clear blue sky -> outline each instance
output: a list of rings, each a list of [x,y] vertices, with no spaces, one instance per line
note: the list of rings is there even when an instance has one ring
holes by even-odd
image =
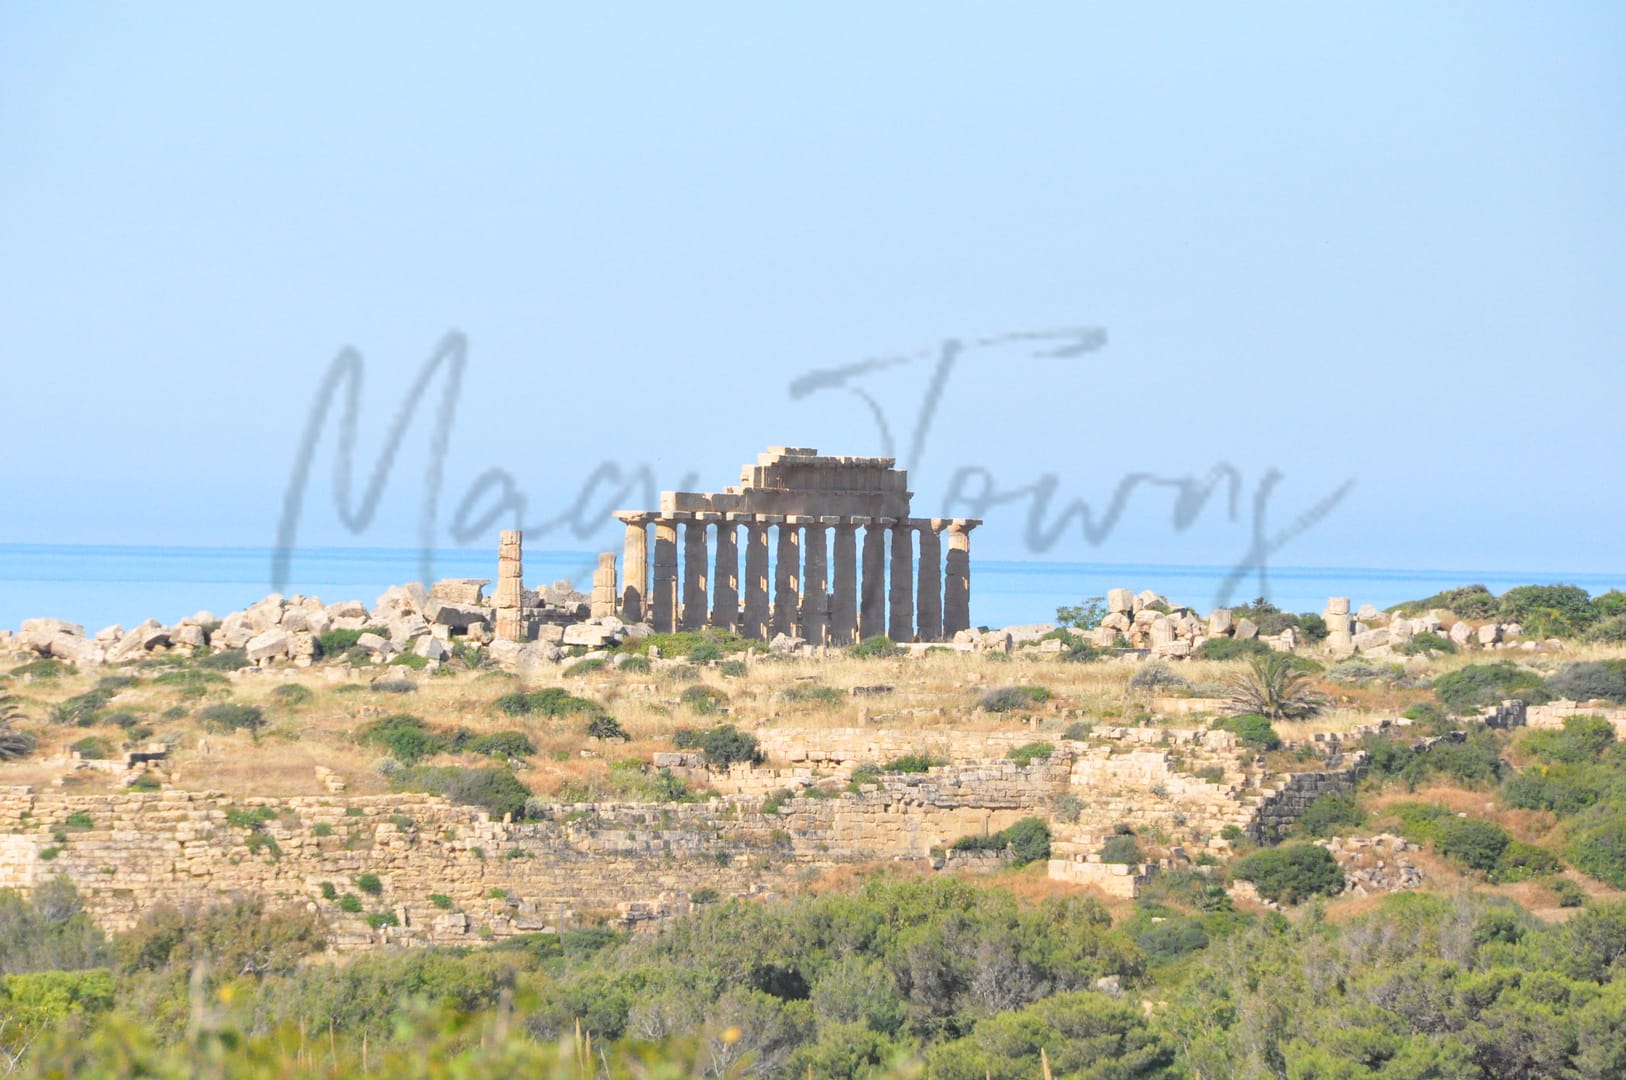
[[[537,522],[561,514],[598,463],[648,464],[666,488],[692,470],[713,490],[769,443],[873,454],[884,449],[870,405],[846,388],[792,397],[798,375],[958,340],[1082,325],[1106,330],[1105,349],[1050,358],[1008,345],[966,351],[946,384],[913,476],[917,513],[941,513],[956,469],[979,466],[1009,490],[1054,475],[1057,495],[1103,509],[1126,473],[1203,476],[1225,462],[1242,478],[1238,520],[1218,497],[1177,530],[1171,490],[1135,492],[1115,530],[1092,545],[1074,527],[1037,558],[1229,564],[1248,547],[1253,496],[1270,468],[1283,474],[1266,507],[1272,531],[1351,478],[1356,485],[1328,516],[1273,556],[1284,564],[1614,571],[1623,567],[1626,337],[1626,6],[1601,4],[1162,7],[1133,11],[1065,5],[976,14],[934,6],[830,8],[799,17],[750,7],[604,12],[578,7],[347,5],[316,7],[9,5],[0,10],[0,302],[6,459],[0,542],[270,545],[300,437],[327,364],[347,344],[367,357],[356,474],[365,477],[407,385],[448,329],[468,335],[468,364],[448,449],[439,543],[457,503],[485,469],[508,469]],[[371,528],[356,536],[335,515],[326,436],[298,537],[303,544],[414,545],[434,402],[417,418]],[[930,357],[861,377],[904,454],[932,372]],[[1028,555],[1026,502],[992,508],[972,550],[1003,559]],[[581,549],[617,544],[615,527],[537,542]]]

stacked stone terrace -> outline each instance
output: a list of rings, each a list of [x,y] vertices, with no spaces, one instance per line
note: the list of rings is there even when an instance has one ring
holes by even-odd
[[[663,492],[659,511],[622,511],[616,515],[627,527],[623,562],[620,618],[628,622],[650,621],[658,633],[711,626],[760,640],[783,635],[816,645],[844,645],[882,634],[897,642],[943,641],[970,627],[969,535],[978,519],[911,518],[907,475],[892,458],[820,456],[814,449],[774,447],[743,469],[740,485],[717,493]],[[745,528],[743,604],[739,528]],[[653,523],[655,534],[651,567],[647,528]],[[770,582],[770,539],[776,544]]]

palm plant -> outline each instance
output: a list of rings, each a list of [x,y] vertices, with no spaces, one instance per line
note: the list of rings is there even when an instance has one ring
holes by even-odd
[[[35,737],[29,733],[17,731],[12,727],[12,722],[20,716],[20,711],[11,697],[9,690],[0,686],[0,761],[17,759],[25,756],[33,750],[36,743]]]
[[[1231,677],[1227,683],[1229,706],[1237,714],[1256,714],[1271,720],[1301,719],[1319,713],[1324,702],[1322,696],[1309,688],[1309,674],[1295,664],[1291,654],[1272,652],[1250,657],[1248,661],[1249,671]]]

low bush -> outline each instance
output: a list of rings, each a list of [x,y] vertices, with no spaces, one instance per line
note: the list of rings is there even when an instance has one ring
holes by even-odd
[[[232,730],[245,729],[256,735],[263,724],[263,713],[258,707],[229,703],[221,703],[205,707],[198,714],[198,718],[208,726],[221,730]]]
[[[895,644],[887,637],[880,635],[875,635],[852,646],[848,650],[848,655],[855,658],[885,658],[895,656],[905,651],[902,646]]]
[[[289,683],[278,686],[272,690],[271,696],[283,705],[295,707],[309,703],[315,695],[308,688],[294,683]]]
[[[702,664],[723,659],[724,653],[720,646],[710,641],[703,641],[694,645],[687,653],[687,658],[691,663]]]
[[[567,678],[579,678],[597,672],[605,670],[608,666],[607,660],[600,658],[594,658],[580,660],[565,668],[561,674]]]
[[[602,710],[596,703],[572,694],[558,687],[549,687],[529,692],[515,692],[503,695],[493,702],[493,707],[498,711],[511,716],[533,716],[566,717],[578,715],[593,717],[601,714]]]
[[[1113,835],[1103,845],[1099,854],[1102,862],[1125,865],[1138,865],[1145,862],[1145,854],[1136,835],[1126,832]]]
[[[1197,659],[1216,661],[1226,661],[1264,654],[1271,652],[1270,647],[1256,638],[1242,639],[1219,637],[1204,642],[1194,654]]]
[[[510,813],[516,821],[524,817],[527,799],[532,793],[507,768],[473,768],[458,766],[435,767],[419,765],[398,770],[391,778],[392,786],[399,790],[418,791],[442,796],[454,802],[483,808],[496,820]]]
[[[754,763],[762,758],[757,738],[751,734],[740,731],[732,725],[721,725],[696,736],[695,745],[705,753],[708,766],[725,767],[735,762]]]
[[[748,665],[742,660],[725,660],[718,667],[719,674],[726,678],[744,678],[748,673]]]
[[[1279,903],[1292,905],[1315,895],[1337,896],[1343,890],[1345,874],[1336,859],[1325,849],[1315,844],[1293,843],[1254,852],[1235,861],[1232,865],[1232,876],[1252,883],[1263,898]]]
[[[1605,701],[1617,704],[1626,704],[1626,660],[1601,660],[1579,662],[1567,664],[1546,681],[1546,689],[1555,696],[1578,701]]]
[[[383,888],[381,880],[375,873],[363,873],[356,878],[356,886],[362,892],[371,896],[378,896],[382,894]]]
[[[1020,866],[1049,857],[1051,846],[1051,834],[1048,826],[1040,818],[1030,817],[1021,820],[1004,830],[989,836],[967,836],[959,838],[951,845],[953,850],[962,851],[989,850],[1010,853],[1012,865]]]
[[[1463,715],[1508,698],[1522,698],[1527,701],[1535,700],[1532,695],[1543,690],[1543,681],[1539,674],[1508,661],[1486,664],[1472,664],[1438,677],[1433,687],[1436,697],[1453,713]],[[1547,700],[1543,693],[1539,700]]]
[[[1572,636],[1585,630],[1596,620],[1597,614],[1587,591],[1572,585],[1555,584],[1551,585],[1528,585],[1510,589],[1498,600],[1498,615],[1502,621],[1519,623],[1527,634],[1538,636]]]
[[[1617,889],[1626,889],[1626,809],[1618,803],[1596,805],[1578,817],[1571,828],[1566,853],[1573,864],[1588,875]]]
[[[250,665],[245,649],[226,649],[202,656],[194,662],[196,667],[211,671],[235,671]]]
[[[1036,761],[1047,759],[1053,755],[1055,748],[1053,744],[1047,742],[1038,741],[1028,743],[1010,750],[1007,755],[1008,759],[1023,767],[1029,766]]]
[[[621,724],[614,717],[607,715],[599,715],[590,720],[586,728],[586,733],[588,737],[601,740],[625,740],[629,738],[628,734]]]
[[[1456,643],[1447,638],[1431,632],[1416,633],[1396,649],[1400,654],[1409,656],[1426,655],[1430,653],[1455,654],[1458,650]]]
[[[431,727],[418,717],[406,714],[397,714],[373,722],[359,729],[356,740],[362,744],[380,747],[403,764],[414,765],[425,757],[448,750],[447,741],[443,733]]]
[[[1047,688],[1040,686],[1013,686],[994,689],[983,694],[977,703],[979,707],[990,712],[1002,712],[1023,710],[1050,700],[1052,694]]]
[[[1129,688],[1133,690],[1156,693],[1178,692],[1190,689],[1190,683],[1167,663],[1160,660],[1152,660],[1141,665],[1129,681]]]
[[[924,773],[933,768],[948,764],[945,760],[928,755],[919,753],[899,756],[885,763],[882,767],[883,772],[898,773]]]
[[[1347,793],[1331,792],[1320,796],[1307,807],[1297,822],[1297,827],[1307,835],[1319,837],[1330,836],[1345,829],[1359,828],[1364,822],[1365,814],[1359,807],[1353,794]]]
[[[1283,742],[1269,720],[1257,714],[1246,714],[1216,719],[1211,726],[1215,729],[1235,733],[1244,745],[1268,751],[1279,749]]]
[[[680,695],[680,703],[699,715],[709,715],[717,712],[728,699],[726,694],[715,688],[701,684],[696,684],[685,688]]]
[[[813,683],[797,683],[786,688],[782,694],[784,702],[800,704],[806,703],[827,706],[840,705],[846,696],[838,689]]]
[[[497,758],[524,758],[535,754],[535,747],[531,739],[522,732],[512,731],[503,731],[470,736],[462,747],[469,752]]]

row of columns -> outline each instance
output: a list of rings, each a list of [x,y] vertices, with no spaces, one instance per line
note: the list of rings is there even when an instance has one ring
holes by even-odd
[[[629,622],[650,621],[658,633],[711,626],[763,641],[781,633],[819,645],[845,645],[880,635],[899,642],[944,640],[969,627],[969,532],[981,522],[974,519],[909,519],[704,512],[624,512],[616,515],[626,526],[620,617]],[[745,528],[743,607],[737,532]],[[769,580],[770,530],[777,530],[773,580]],[[708,530],[715,526],[717,539],[714,557],[708,562]],[[648,541],[649,525],[655,525],[652,574]],[[683,530],[681,572],[678,554],[680,526]],[[891,566],[890,582],[883,589],[889,555]],[[863,529],[861,554],[856,536]]]

